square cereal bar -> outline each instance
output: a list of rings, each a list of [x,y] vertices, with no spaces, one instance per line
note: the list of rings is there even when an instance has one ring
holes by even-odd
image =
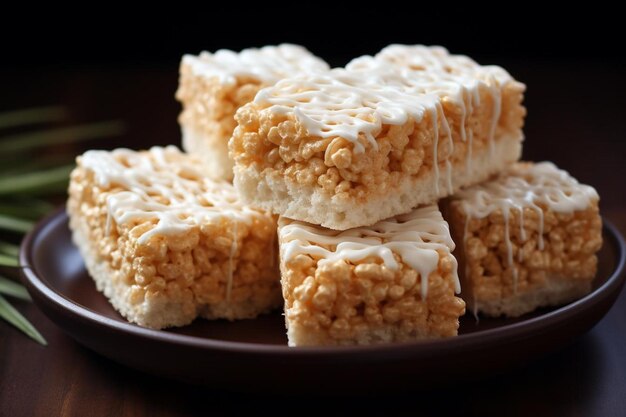
[[[234,115],[239,107],[251,101],[259,89],[265,86],[272,85],[280,79],[303,71],[328,70],[328,65],[301,46],[286,44],[276,46],[268,46],[258,49],[254,48],[246,49],[238,53],[230,50],[220,50],[214,53],[202,52],[199,56],[185,55],[182,60],[180,68],[180,83],[176,96],[183,106],[183,110],[179,118],[183,140],[183,146],[186,151],[197,155],[210,167],[210,175],[214,178],[231,180],[233,163],[229,157],[227,144],[236,125]]]
[[[379,222],[375,226],[352,229],[341,232],[281,217],[279,221],[279,234],[281,278],[289,346],[324,345],[353,345],[456,336],[459,323],[458,319],[465,311],[465,303],[454,294],[459,291],[456,261],[451,252],[454,246],[447,225],[437,207],[433,205],[414,210],[408,214]]]
[[[72,172],[67,206],[73,238],[97,287],[120,313],[130,321],[146,327],[157,328],[186,325],[197,317],[235,319],[254,317],[282,305],[277,263],[271,255],[275,250],[276,218],[241,204],[231,184],[209,180],[200,161],[170,146],[166,148],[155,147],[147,151],[139,152],[123,149],[111,151],[90,151],[77,158],[77,168]]]
[[[379,56],[359,58],[343,69],[288,78],[260,91],[252,102],[240,108],[235,117],[238,124],[229,145],[235,164],[235,185],[246,202],[290,218],[338,230],[371,225],[380,220],[404,213],[421,204],[431,204],[463,187],[483,181],[519,159],[525,110],[521,103],[525,87],[500,67],[479,65],[467,57],[451,55],[443,48],[395,46]],[[408,63],[391,64],[387,55],[403,57]]]
[[[538,163],[516,163],[498,178],[462,191],[443,203],[443,210],[450,225],[457,248],[461,274],[462,296],[474,313],[481,313],[487,316],[518,316],[540,307],[564,304],[581,297],[590,291],[597,265],[596,253],[602,246],[601,223],[598,205],[599,197],[592,187],[580,184],[566,172],[548,162]]]

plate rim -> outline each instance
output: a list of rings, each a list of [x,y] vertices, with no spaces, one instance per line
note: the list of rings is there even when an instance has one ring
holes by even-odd
[[[580,313],[581,308],[590,307],[613,294],[613,290],[620,291],[626,277],[624,270],[626,263],[626,244],[622,235],[612,222],[602,217],[603,232],[611,239],[617,250],[617,259],[616,266],[606,281],[599,287],[582,298],[573,302],[536,317],[499,327],[443,339],[359,346],[338,346],[290,347],[286,345],[273,345],[254,342],[243,342],[215,339],[167,332],[141,327],[135,324],[124,322],[106,317],[80,304],[57,291],[33,265],[32,258],[35,243],[44,230],[68,219],[65,206],[61,206],[38,222],[34,228],[25,236],[20,245],[19,257],[22,280],[30,293],[37,292],[40,297],[55,308],[59,309],[81,321],[96,324],[114,332],[129,334],[135,337],[167,344],[196,348],[262,355],[275,354],[300,357],[315,356],[345,356],[381,354],[422,351],[427,352],[450,350],[488,343],[495,339],[513,339],[517,336],[524,335],[539,323],[542,328],[547,328]]]

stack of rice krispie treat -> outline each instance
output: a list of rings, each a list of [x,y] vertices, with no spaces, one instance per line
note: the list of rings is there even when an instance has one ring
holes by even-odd
[[[525,111],[521,104],[524,87],[499,67],[483,67],[467,58],[450,55],[442,48],[393,46],[375,57],[362,57],[345,68],[288,78],[258,92],[254,100],[239,109],[235,115],[238,125],[229,144],[235,163],[235,186],[246,203],[281,215],[279,222],[280,263],[289,345],[312,345],[361,344],[456,336],[460,317],[465,312],[465,302],[456,296],[458,275],[448,226],[434,203],[465,186],[484,181],[520,158],[522,137],[521,128]],[[387,62],[389,56],[398,56],[396,64]]]
[[[356,58],[344,68],[332,69],[303,48],[291,44],[236,52],[227,51],[183,57],[178,99],[184,104],[180,119],[186,155],[171,147],[145,151],[87,152],[72,175],[68,208],[74,237],[99,288],[128,320],[154,328],[183,325],[196,318],[250,318],[283,304],[289,346],[369,344],[456,336],[467,303],[477,314],[517,316],[541,306],[565,303],[590,292],[601,241],[597,194],[551,164],[519,163],[525,109],[522,105],[524,86],[498,66],[482,66],[465,56],[452,55],[440,47],[391,45],[375,55]],[[234,186],[221,180],[230,180],[234,171]],[[436,206],[441,198],[444,216]]]

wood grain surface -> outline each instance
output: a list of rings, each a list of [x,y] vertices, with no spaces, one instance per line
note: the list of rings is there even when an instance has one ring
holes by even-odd
[[[299,397],[256,395],[210,390],[148,376],[120,366],[83,348],[61,332],[31,304],[15,301],[15,306],[27,316],[48,340],[49,346],[41,347],[0,321],[0,416],[100,416],[255,415],[265,411],[301,413],[305,409],[323,416],[365,414],[396,415],[541,416],[622,416],[626,406],[626,294],[622,294],[611,312],[590,332],[562,350],[520,369],[469,384],[458,385],[453,381],[445,388],[415,391],[408,386],[406,392],[382,396],[374,392],[364,392],[362,396],[323,398],[303,394]],[[551,160],[584,182],[594,185],[600,192],[602,213],[626,234],[626,82],[622,67],[600,65],[570,65],[513,63],[507,66],[515,77],[529,84],[526,102],[529,109],[524,157],[531,160]],[[163,68],[84,69],[28,73],[23,71],[4,74],[0,82],[1,110],[38,105],[63,104],[69,108],[74,122],[122,118],[129,130],[123,138],[88,145],[103,148],[121,146],[137,147],[180,142],[176,120],[178,106],[173,97],[177,82],[177,68]]]

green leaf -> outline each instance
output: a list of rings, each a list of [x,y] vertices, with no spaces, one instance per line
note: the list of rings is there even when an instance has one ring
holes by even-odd
[[[23,152],[48,145],[70,143],[104,137],[118,136],[124,132],[124,124],[120,121],[111,121],[68,127],[49,129],[4,137],[0,143],[0,155],[7,155],[19,152]]]
[[[5,254],[0,254],[0,266],[11,267],[18,267],[19,265],[18,259],[16,257],[4,255]]]
[[[36,220],[40,218],[54,209],[53,205],[44,201],[31,198],[23,198],[16,200],[14,199],[6,201],[0,201],[0,215],[21,219]]]
[[[31,299],[25,287],[15,282],[4,277],[0,276],[0,294],[6,295],[21,299],[26,301],[30,301]]]
[[[45,107],[32,108],[8,112],[0,113],[0,129],[16,127],[26,125],[41,123],[60,121],[67,118],[67,112],[63,107],[55,106]]]
[[[33,222],[28,221],[9,216],[4,215],[0,215],[0,229],[2,229],[20,233],[26,233],[31,230],[34,224]]]
[[[25,194],[49,194],[64,190],[67,186],[69,175],[75,165],[71,164],[46,170],[33,172],[24,174],[6,177],[7,176],[0,177],[0,196],[6,195]]]
[[[46,346],[47,342],[43,337],[26,318],[13,307],[8,302],[4,297],[0,295],[0,317],[2,318],[17,328],[32,339],[44,346]]]
[[[16,245],[11,244],[6,242],[1,242],[0,240],[0,254],[5,254],[5,255],[17,257],[19,254],[19,247]]]
[[[64,165],[69,165],[75,162],[75,156],[63,153],[61,154],[55,154],[37,155],[37,157],[24,157],[24,156],[16,158],[12,161],[2,161],[0,168],[0,178],[8,176],[14,176],[39,170],[47,169]]]

